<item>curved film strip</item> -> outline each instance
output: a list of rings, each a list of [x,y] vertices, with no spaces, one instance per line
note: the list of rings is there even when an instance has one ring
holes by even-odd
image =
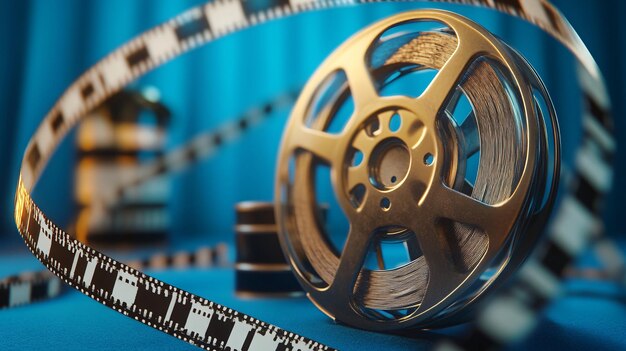
[[[60,279],[48,270],[36,272],[28,272],[13,276],[8,277],[0,281],[0,309],[5,308],[10,308],[50,299],[60,295],[63,287]]]
[[[180,171],[189,167],[200,161],[209,157],[217,152],[221,146],[238,139],[247,130],[256,126],[272,116],[274,112],[291,106],[298,95],[295,93],[284,93],[261,105],[248,110],[233,120],[225,123],[214,130],[199,134],[183,145],[162,155],[158,155],[151,160],[140,165],[138,170],[133,174],[133,178],[112,187],[111,196],[102,200],[103,202],[94,205],[101,206],[106,210],[112,209],[125,193],[157,177]]]
[[[70,86],[44,119],[30,141],[25,152],[15,198],[15,218],[17,226],[31,252],[65,282],[101,303],[143,323],[205,349],[270,350],[322,350],[328,347],[260,321],[162,282],[114,260],[72,239],[61,229],[49,220],[33,201],[30,194],[52,153],[66,134],[89,111],[130,82],[163,63],[195,47],[244,28],[278,18],[310,10],[371,2],[366,0],[272,0],[263,3],[239,0],[224,0],[210,3],[193,9],[139,36],[111,54],[86,72]],[[599,214],[602,197],[610,189],[612,172],[610,164],[615,147],[607,95],[596,64],[580,39],[560,13],[546,1],[536,0],[522,2],[509,0],[459,1],[448,2],[475,4],[493,8],[525,19],[543,29],[569,48],[580,61],[579,79],[586,101],[583,118],[584,138],[578,153],[569,192],[564,197],[562,206],[556,210],[545,244],[538,248],[537,255],[521,270],[518,281],[487,304],[479,314],[475,327],[460,344],[440,343],[443,348],[468,346],[484,348],[496,347],[525,335],[534,325],[536,311],[559,292],[559,277],[592,237],[600,238],[603,229]],[[509,323],[499,323],[504,317]]]
[[[35,272],[28,272],[6,278],[0,281],[0,308],[10,308],[50,299],[60,295],[63,291],[63,285],[60,279],[49,270]],[[158,253],[143,259],[128,261],[128,266],[138,270],[160,270],[170,268],[181,269],[195,267],[204,267],[225,266],[228,261],[228,250],[226,244],[220,243],[213,247],[203,246],[191,252],[185,251],[176,252],[172,254]]]
[[[236,140],[244,132],[271,117],[273,113],[291,105],[296,97],[297,93],[286,93],[278,96],[274,99],[266,103],[248,110],[234,120],[219,127],[215,130],[199,134],[186,144],[170,152],[160,155],[146,164],[142,164],[138,176],[130,182],[119,184],[111,197],[106,199],[107,203],[97,203],[106,211],[111,210],[124,193],[154,178],[175,172],[190,166],[214,154],[225,143]],[[0,309],[14,307],[54,298],[63,292],[63,285],[57,276],[46,270],[38,272],[25,272],[18,275],[7,277],[0,281]],[[214,248],[202,246],[192,252],[183,251],[173,254],[157,253],[145,259],[129,261],[127,265],[137,270],[154,270],[170,268],[203,267],[220,266],[225,265],[228,260],[227,253],[227,248],[225,244],[219,244]]]

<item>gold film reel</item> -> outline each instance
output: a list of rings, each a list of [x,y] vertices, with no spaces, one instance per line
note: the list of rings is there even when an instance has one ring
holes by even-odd
[[[559,177],[559,135],[555,112],[541,80],[523,57],[482,27],[461,16],[440,10],[422,10],[396,15],[370,26],[345,42],[315,72],[296,103],[282,141],[277,174],[276,195],[282,247],[310,299],[325,313],[336,320],[364,329],[389,330],[412,327],[425,328],[452,324],[466,317],[478,301],[499,284],[527,257],[550,211]],[[317,182],[319,166],[329,167],[333,192],[349,224],[348,233],[339,233],[321,223]],[[393,94],[388,88],[415,74],[430,74],[434,76],[425,89],[415,86],[413,93]],[[389,242],[403,246],[406,258],[390,266],[382,247]]]

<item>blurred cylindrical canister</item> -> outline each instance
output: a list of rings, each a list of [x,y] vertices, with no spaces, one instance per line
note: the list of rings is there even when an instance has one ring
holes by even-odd
[[[236,256],[235,274],[236,284],[235,288],[237,296],[244,297],[272,297],[295,296],[303,295],[303,291],[300,286],[286,261],[281,249],[275,222],[273,203],[269,202],[242,202],[236,205],[236,224],[235,228]]]
[[[167,177],[159,177],[121,192],[121,196],[113,193],[132,180],[141,163],[164,153],[170,112],[159,100],[158,91],[152,87],[140,91],[121,91],[107,100],[82,121],[77,132],[77,160],[75,190],[75,196],[79,210],[75,228],[77,239],[95,244],[125,245],[139,243],[158,243],[165,240],[170,223],[166,205],[170,189]],[[94,203],[103,203],[102,199],[109,199],[117,195],[118,201],[106,211]]]

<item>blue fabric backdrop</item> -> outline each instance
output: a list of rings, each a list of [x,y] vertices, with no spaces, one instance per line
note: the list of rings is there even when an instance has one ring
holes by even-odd
[[[0,105],[2,114],[0,120],[0,209],[0,237],[17,238],[12,218],[13,193],[23,150],[37,124],[67,86],[92,64],[132,37],[184,10],[202,2],[198,0],[172,1],[83,1],[75,0],[39,1],[0,1],[0,17],[2,52],[0,56]],[[433,5],[413,4],[379,4],[301,15],[250,29],[199,49],[159,69],[135,85],[153,84],[161,90],[164,102],[173,110],[175,122],[172,128],[171,146],[179,144],[199,131],[213,127],[230,117],[281,92],[300,86],[329,52],[355,31],[376,20],[401,10]],[[253,130],[241,141],[226,147],[213,158],[175,177],[173,184],[175,196],[170,203],[177,237],[209,235],[214,239],[229,235],[233,221],[233,204],[237,201],[252,199],[269,200],[273,195],[273,176],[278,142],[287,114],[286,110],[265,124]],[[574,87],[570,54],[553,40],[522,22],[494,12],[457,6],[443,6],[460,11],[499,34],[531,60],[548,85],[561,119],[566,157],[570,159],[579,136],[577,91]],[[615,107],[618,141],[624,136],[624,82],[626,71],[622,66],[626,53],[626,25],[619,17],[626,12],[626,3],[619,1],[561,1],[555,2],[571,21],[589,47],[607,78]],[[38,186],[35,196],[44,210],[60,223],[68,223],[72,217],[73,138],[68,138],[51,162],[44,181]],[[617,206],[607,206],[607,221],[611,232],[626,232],[626,224],[621,221]],[[616,161],[617,173],[613,200],[624,195],[624,164]],[[621,159],[621,144],[617,159]]]

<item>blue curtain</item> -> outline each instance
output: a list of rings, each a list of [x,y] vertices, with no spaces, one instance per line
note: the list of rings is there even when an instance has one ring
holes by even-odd
[[[94,1],[64,0],[0,1],[1,51],[0,105],[2,113],[0,120],[0,209],[0,238],[17,238],[12,218],[12,203],[19,166],[25,145],[41,119],[67,86],[84,71],[109,52],[136,35],[201,2],[197,0],[174,1],[122,0]],[[171,108],[174,119],[169,142],[173,147],[202,130],[213,128],[233,116],[278,94],[302,85],[318,64],[338,45],[357,30],[376,20],[403,10],[434,5],[414,4],[377,4],[311,13],[266,24],[223,39],[177,59],[133,84],[137,86],[154,85],[161,91],[163,102]],[[176,235],[183,237],[208,235],[215,239],[229,237],[234,219],[234,202],[245,200],[270,200],[273,196],[273,178],[278,142],[288,112],[283,110],[266,123],[250,131],[242,140],[226,146],[214,157],[173,178],[174,197],[170,205]],[[442,6],[463,13],[500,35],[529,59],[547,83],[561,119],[566,157],[571,159],[580,133],[578,115],[580,107],[574,82],[571,55],[553,40],[525,23],[491,11],[472,9],[462,6]],[[626,57],[626,26],[619,16],[626,12],[626,3],[616,0],[585,2],[561,0],[554,2],[570,20],[594,55],[607,79],[613,102],[618,141],[624,137],[624,121],[621,117],[626,111],[623,82],[626,76],[622,63]],[[72,196],[74,140],[70,135],[53,158],[34,196],[45,211],[61,224],[70,222],[74,213]],[[616,165],[615,191],[607,209],[607,224],[612,233],[626,232],[626,224],[619,220],[619,200],[624,194],[624,165],[620,161],[623,150],[620,144]]]

